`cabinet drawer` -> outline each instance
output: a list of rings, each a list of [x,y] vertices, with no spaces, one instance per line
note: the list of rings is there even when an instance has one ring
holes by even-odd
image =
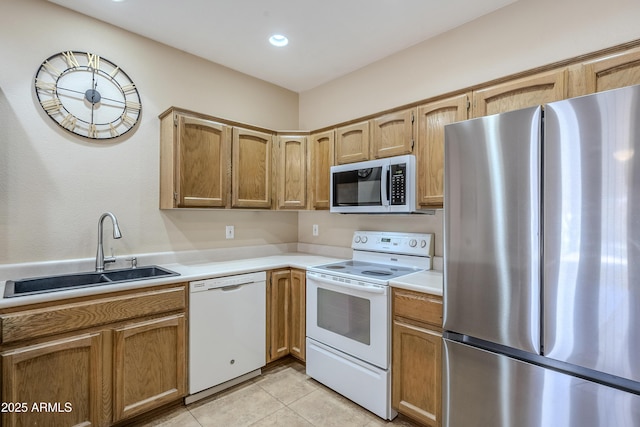
[[[442,320],[443,306],[441,297],[429,294],[402,289],[393,288],[393,315],[431,324],[442,328]]]
[[[184,310],[186,306],[186,293],[185,286],[158,289],[85,301],[28,310],[0,315],[2,330],[1,338],[3,344],[11,342],[35,338],[82,329],[139,317],[178,310]]]

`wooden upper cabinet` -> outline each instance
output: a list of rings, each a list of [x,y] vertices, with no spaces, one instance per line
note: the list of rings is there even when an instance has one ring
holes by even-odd
[[[584,63],[582,73],[586,89],[586,93],[592,93],[619,88],[632,85],[640,84],[640,48],[636,48],[625,52],[609,56]]]
[[[538,74],[477,90],[473,92],[473,117],[478,117],[496,114],[565,99],[567,95],[568,86],[567,82],[568,74],[566,68]]]
[[[370,125],[369,121],[366,121],[337,128],[336,133],[336,163],[343,164],[368,160],[370,147],[369,136],[369,131]]]
[[[277,209],[304,209],[307,205],[307,136],[279,136],[276,149],[277,154],[275,167],[276,171],[277,199]]]
[[[371,120],[373,130],[372,149],[373,158],[381,158],[407,154],[412,153],[414,145],[415,125],[415,108],[392,113]]]
[[[312,199],[311,206],[315,209],[330,209],[330,167],[334,165],[335,130],[320,133],[312,134],[310,138],[310,142],[311,146],[309,151],[310,159],[310,170],[311,174],[310,185],[310,195]]]
[[[189,114],[178,112],[173,112],[161,118],[161,184],[160,207],[164,209],[178,207],[227,207],[229,203],[229,190],[231,130],[229,126]]]
[[[207,120],[186,116],[178,116],[178,133],[176,150],[178,158],[177,165],[177,176],[179,180],[177,206],[182,207],[223,207],[227,206],[229,186],[228,182],[230,167],[230,157],[229,153],[230,143],[230,127]]]
[[[234,127],[232,134],[232,207],[249,208],[271,208],[272,204],[271,190],[271,164],[272,134],[258,131]]]
[[[418,173],[418,194],[417,199],[420,206],[427,208],[438,208],[443,206],[444,174],[444,127],[448,124],[468,119],[469,94],[463,94],[458,96],[427,104],[418,107],[416,158]]]

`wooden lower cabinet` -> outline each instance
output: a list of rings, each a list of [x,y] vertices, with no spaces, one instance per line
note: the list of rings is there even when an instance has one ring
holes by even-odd
[[[269,363],[289,354],[289,333],[290,287],[291,283],[290,276],[290,269],[283,269],[268,272],[266,288],[267,293],[266,298],[267,303],[266,310],[266,335],[267,339],[266,348],[266,362]]]
[[[102,333],[91,333],[24,347],[2,353],[2,426],[97,426],[105,424],[102,415],[102,380],[103,376],[102,355]]]
[[[291,355],[302,361],[305,361],[305,349],[306,325],[305,318],[306,274],[304,270],[288,269],[268,271],[266,293],[267,306],[266,333],[267,338],[266,349],[266,362],[269,363],[286,356]]]
[[[392,381],[392,406],[399,412],[426,426],[437,427],[441,426],[441,410],[442,400],[441,396],[442,344],[442,298],[437,296],[399,289],[393,289]]]
[[[2,426],[106,426],[178,400],[186,395],[186,285],[181,283],[147,290],[85,298],[59,303],[29,306],[0,313],[3,340],[0,349],[0,360],[2,364],[1,403],[15,406],[2,413]],[[46,318],[55,319],[40,327],[33,327]]]
[[[303,362],[305,360],[306,336],[306,274],[305,270],[291,269],[291,280],[290,299],[291,303],[290,308],[290,354]]]
[[[114,330],[114,421],[125,419],[178,399],[186,394],[186,330],[184,313],[156,319],[133,323]]]

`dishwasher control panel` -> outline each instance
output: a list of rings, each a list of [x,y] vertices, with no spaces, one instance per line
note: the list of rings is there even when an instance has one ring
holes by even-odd
[[[237,286],[257,282],[262,282],[266,281],[266,272],[263,271],[259,272],[228,276],[193,281],[189,283],[190,292],[192,293],[214,289]]]

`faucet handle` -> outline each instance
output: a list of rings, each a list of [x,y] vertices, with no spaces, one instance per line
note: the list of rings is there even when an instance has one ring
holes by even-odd
[[[131,263],[131,269],[133,269],[137,268],[137,257],[132,257],[130,258],[126,258],[126,261],[130,261]]]

